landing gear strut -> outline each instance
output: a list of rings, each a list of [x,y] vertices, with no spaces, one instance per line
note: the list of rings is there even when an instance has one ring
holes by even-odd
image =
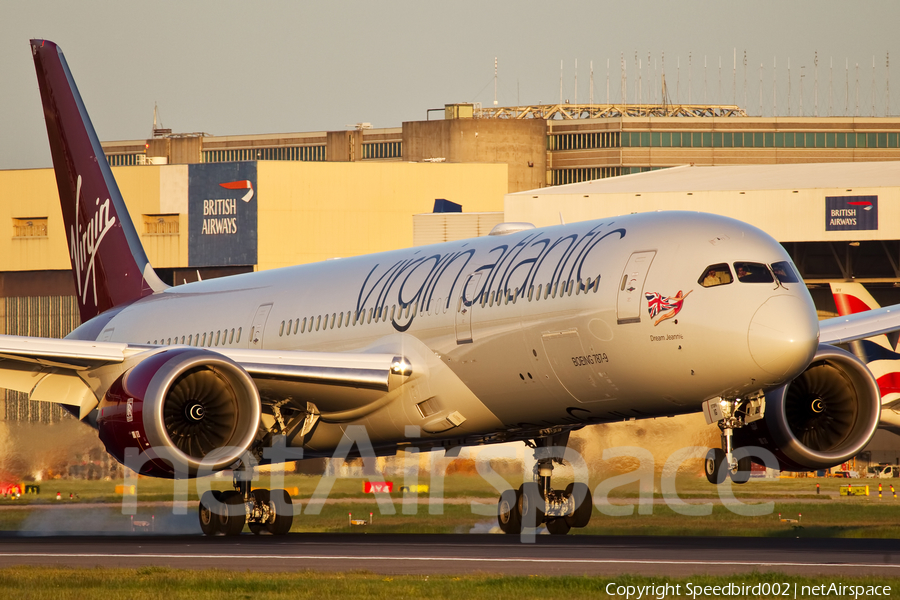
[[[551,480],[554,463],[563,464],[562,458],[553,455],[551,448],[558,447],[565,447],[568,441],[569,431],[558,434],[535,440],[534,447],[534,455],[536,462],[534,472],[534,481],[523,483],[518,490],[506,490],[501,494],[498,504],[498,524],[503,532],[509,534],[519,534],[526,528],[535,528],[545,523],[549,532],[556,535],[566,535],[572,527],[585,527],[590,521],[593,506],[591,492],[586,484],[578,482],[568,484],[565,491],[552,489]]]
[[[744,456],[739,459],[734,456],[733,431],[763,417],[764,413],[764,395],[759,394],[746,399],[713,399],[704,403],[704,413],[708,423],[717,422],[721,432],[721,449],[713,448],[708,451],[705,461],[705,473],[709,482],[715,485],[722,484],[729,475],[734,483],[743,484],[749,480],[752,463],[751,456]]]
[[[288,493],[283,489],[270,490],[266,489],[251,489],[251,472],[242,464],[234,473],[234,490],[224,491],[206,491],[199,502],[199,518],[201,529],[204,535],[213,535],[220,534],[228,536],[240,535],[246,522],[252,533],[258,535],[264,532],[274,535],[284,535],[290,530],[293,519],[292,502]]]

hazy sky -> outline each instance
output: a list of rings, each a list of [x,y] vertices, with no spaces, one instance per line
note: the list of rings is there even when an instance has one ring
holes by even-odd
[[[574,102],[577,59],[578,102],[589,102],[591,60],[594,68],[594,102],[607,100],[607,72],[612,100],[621,100],[621,56],[626,62],[628,102],[636,102],[639,72],[643,102],[658,102],[663,60],[670,101],[722,103],[738,102],[751,114],[788,113],[788,60],[790,64],[790,114],[798,115],[802,92],[804,114],[819,113],[872,115],[900,113],[900,46],[897,32],[900,4],[894,0],[850,3],[843,0],[734,2],[697,0],[608,2],[571,0],[559,3],[517,1],[369,2],[229,1],[77,2],[0,0],[0,169],[49,167],[50,156],[28,39],[45,37],[58,43],[65,54],[101,140],[143,139],[150,136],[154,103],[158,103],[162,125],[176,132],[206,132],[214,135],[339,130],[360,121],[377,127],[399,127],[403,121],[425,120],[427,110],[455,102],[494,102],[494,57],[499,61],[498,104],[556,103],[560,98],[560,64],[563,60],[563,98]],[[885,66],[888,52],[895,63],[889,71]]]

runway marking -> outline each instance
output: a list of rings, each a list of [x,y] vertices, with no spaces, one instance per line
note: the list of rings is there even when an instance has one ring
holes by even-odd
[[[585,559],[521,558],[457,557],[427,557],[413,556],[403,557],[336,555],[237,555],[209,554],[124,554],[102,553],[16,553],[0,552],[0,557],[37,558],[141,558],[186,559],[273,560],[302,560],[405,561],[431,562],[440,561],[507,563],[622,564],[659,565],[785,567],[859,567],[894,569],[900,569],[900,564],[851,563],[845,562],[815,563],[811,562],[766,562],[744,561],[687,561],[608,559]]]

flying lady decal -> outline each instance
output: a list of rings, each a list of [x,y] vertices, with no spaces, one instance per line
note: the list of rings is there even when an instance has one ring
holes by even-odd
[[[671,297],[667,297],[655,292],[645,294],[648,302],[648,310],[651,318],[655,318],[654,326],[658,325],[663,321],[674,317],[682,310],[684,299],[693,291],[691,290],[684,294],[680,289],[677,294]],[[660,314],[659,318],[656,318]]]

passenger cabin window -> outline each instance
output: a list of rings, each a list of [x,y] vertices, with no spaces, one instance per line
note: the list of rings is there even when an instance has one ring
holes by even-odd
[[[704,287],[713,287],[721,285],[730,284],[733,280],[729,266],[723,263],[708,266],[697,282]]]
[[[734,268],[739,282],[746,283],[773,283],[774,279],[770,270],[765,264],[749,262],[734,262]]]

